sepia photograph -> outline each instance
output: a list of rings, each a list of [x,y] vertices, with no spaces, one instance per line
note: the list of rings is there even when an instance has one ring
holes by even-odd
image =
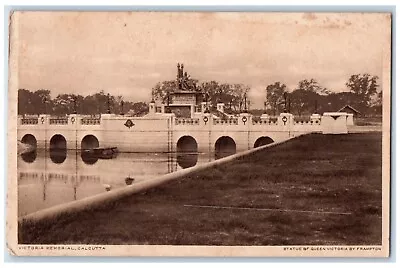
[[[389,257],[391,99],[392,13],[262,12],[165,12],[135,11],[115,12],[71,11],[14,11],[9,15],[9,36],[7,226],[6,231],[8,252],[13,255],[26,256],[246,256]]]

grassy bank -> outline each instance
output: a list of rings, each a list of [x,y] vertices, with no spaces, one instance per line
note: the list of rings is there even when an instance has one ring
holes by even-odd
[[[235,161],[158,187],[141,194],[126,198],[98,209],[61,217],[53,221],[33,224],[26,223],[19,226],[19,243],[72,244],[165,244],[188,245],[285,245],[308,244],[328,245],[339,244],[381,244],[381,133],[370,133],[368,134],[328,135],[314,134],[298,138],[276,147],[272,147]]]

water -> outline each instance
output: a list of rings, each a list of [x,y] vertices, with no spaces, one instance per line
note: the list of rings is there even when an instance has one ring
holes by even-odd
[[[80,199],[122,187],[185,168],[214,160],[214,156],[206,154],[148,153],[121,153],[114,159],[85,159],[78,151],[54,150],[52,152],[38,151],[18,156],[18,214],[21,216],[64,203]]]

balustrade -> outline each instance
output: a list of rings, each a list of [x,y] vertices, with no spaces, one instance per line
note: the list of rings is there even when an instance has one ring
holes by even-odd
[[[37,125],[38,123],[38,118],[22,118],[21,120],[21,124],[24,125]]]
[[[216,125],[238,125],[238,119],[236,118],[231,118],[229,119],[213,119],[213,124]]]
[[[49,120],[49,124],[54,125],[67,125],[68,123],[68,118],[50,118]]]
[[[295,120],[294,123],[296,125],[319,125],[321,124],[321,120],[315,119],[313,120]]]
[[[81,124],[84,125],[100,125],[100,119],[98,118],[82,118],[81,120]]]
[[[175,118],[175,125],[199,125],[199,119],[197,118]]]
[[[265,119],[254,119],[253,117],[252,122],[252,124],[255,125],[277,125],[278,123],[278,122],[277,118]]]

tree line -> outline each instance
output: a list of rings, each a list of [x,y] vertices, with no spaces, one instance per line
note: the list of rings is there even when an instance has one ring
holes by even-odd
[[[378,77],[367,74],[358,74],[350,76],[345,86],[350,90],[347,92],[334,92],[322,86],[314,79],[306,79],[299,81],[297,87],[291,91],[283,82],[276,82],[266,86],[265,91],[266,96],[264,104],[264,110],[258,109],[252,109],[250,100],[246,97],[251,87],[241,84],[220,83],[216,81],[209,81],[198,84],[197,80],[191,79],[191,84],[196,85],[190,90],[201,92],[204,100],[215,110],[218,102],[224,102],[227,113],[237,113],[245,110],[249,110],[253,113],[258,114],[265,112],[272,115],[276,115],[285,111],[290,112],[298,116],[307,115],[314,113],[319,113],[337,111],[346,105],[350,105],[364,115],[380,115],[382,112],[382,91],[378,92]],[[177,87],[177,81],[173,80],[156,83],[152,90],[152,95],[154,99],[158,99],[164,103],[169,103],[169,96]]]
[[[146,114],[149,108],[147,103],[142,102],[132,102],[123,100],[122,96],[115,96],[107,94],[103,91],[90,95],[85,96],[78,94],[59,94],[53,100],[51,97],[50,90],[44,89],[33,91],[25,89],[18,89],[18,114],[22,115],[27,114],[50,114],[60,116],[74,113],[92,115],[109,113],[120,114],[130,114],[136,116],[140,116]]]
[[[345,84],[349,91],[345,92],[334,92],[323,87],[314,79],[306,80],[300,80],[297,86],[291,93],[284,83],[278,82],[271,84],[266,87],[266,94],[265,109],[271,114],[278,114],[285,110],[299,116],[315,113],[321,113],[331,111],[337,111],[346,105],[349,105],[358,110],[363,115],[382,115],[382,91],[378,91],[378,77],[367,74],[356,74],[351,76]]]
[[[271,115],[277,115],[282,112],[287,111],[299,116],[330,111],[337,111],[345,105],[350,105],[364,115],[382,115],[382,91],[378,91],[378,77],[367,74],[356,74],[350,76],[345,85],[350,90],[346,92],[334,92],[322,86],[314,79],[306,79],[299,81],[295,89],[291,90],[282,82],[277,82],[267,85],[265,89],[265,96],[264,109],[253,109],[252,104],[247,96],[250,89],[249,85],[239,84],[220,83],[216,81],[207,81],[200,83],[194,79],[190,78],[189,84],[194,86],[186,90],[197,91],[202,100],[207,102],[211,109],[215,111],[218,102],[224,102],[226,112],[235,114],[247,110],[255,114],[266,112]],[[131,102],[123,100],[122,96],[114,96],[101,91],[92,95],[84,96],[77,94],[59,94],[53,100],[50,95],[50,90],[41,89],[33,92],[26,89],[19,89],[18,96],[18,114],[47,114],[62,115],[74,113],[93,115],[102,113],[129,114],[137,116],[145,115],[149,109],[148,104],[143,102]],[[158,82],[152,89],[152,98],[166,104],[171,103],[170,94],[177,89],[177,80]]]

